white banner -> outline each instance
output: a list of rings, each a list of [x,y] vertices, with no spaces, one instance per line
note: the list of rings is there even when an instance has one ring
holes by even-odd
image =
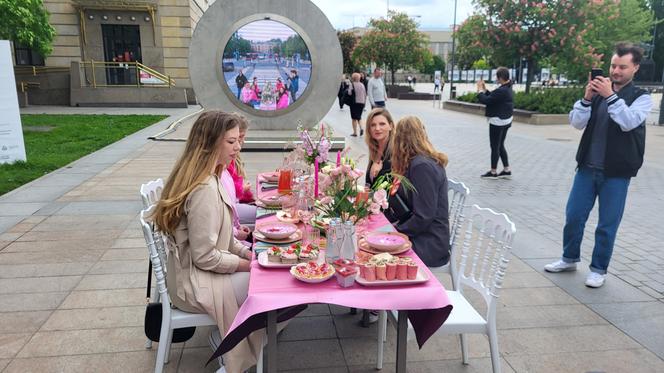
[[[26,161],[26,156],[21,123],[17,94],[17,84],[15,80],[10,46],[10,42],[6,40],[0,40],[0,86],[6,89],[0,89],[0,124],[0,164],[5,163],[13,163],[16,161]]]

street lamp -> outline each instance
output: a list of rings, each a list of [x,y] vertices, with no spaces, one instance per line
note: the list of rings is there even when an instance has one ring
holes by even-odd
[[[455,30],[456,26],[457,6],[457,0],[454,0],[454,9],[453,18],[452,33],[453,31],[452,38],[452,58],[451,62],[452,64],[450,82],[450,99],[453,99],[454,85],[454,78],[455,56]]]

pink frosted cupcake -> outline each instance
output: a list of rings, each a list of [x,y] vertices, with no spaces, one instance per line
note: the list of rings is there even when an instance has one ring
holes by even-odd
[[[411,262],[408,264],[407,271],[407,279],[410,280],[414,280],[417,276],[418,269],[419,269],[417,264],[413,262]]]
[[[393,280],[396,278],[397,264],[396,262],[388,262],[386,265],[386,279],[389,281]]]

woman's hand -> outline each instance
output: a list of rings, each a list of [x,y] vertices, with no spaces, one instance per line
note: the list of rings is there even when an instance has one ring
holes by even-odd
[[[249,272],[250,270],[250,266],[251,262],[248,260],[240,257],[239,262],[236,272]]]
[[[251,183],[247,181],[247,182],[244,183],[243,188],[243,189],[245,193],[250,191],[251,189]]]
[[[237,235],[236,238],[241,241],[246,240],[249,235],[250,231],[251,232],[249,228],[245,226],[241,226],[237,231]]]

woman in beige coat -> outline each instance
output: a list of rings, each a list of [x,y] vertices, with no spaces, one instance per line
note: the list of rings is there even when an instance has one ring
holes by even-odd
[[[160,230],[170,236],[167,279],[169,295],[174,306],[188,312],[207,313],[216,320],[221,336],[225,335],[247,295],[251,251],[233,238],[232,202],[225,190],[220,186],[219,177],[222,170],[238,155],[241,148],[239,140],[239,125],[247,120],[241,116],[219,111],[209,111],[202,113],[193,125],[183,154],[176,164],[165,186],[153,217],[154,221]],[[222,372],[239,373],[256,364],[263,337],[262,330],[252,334],[223,356]]]

